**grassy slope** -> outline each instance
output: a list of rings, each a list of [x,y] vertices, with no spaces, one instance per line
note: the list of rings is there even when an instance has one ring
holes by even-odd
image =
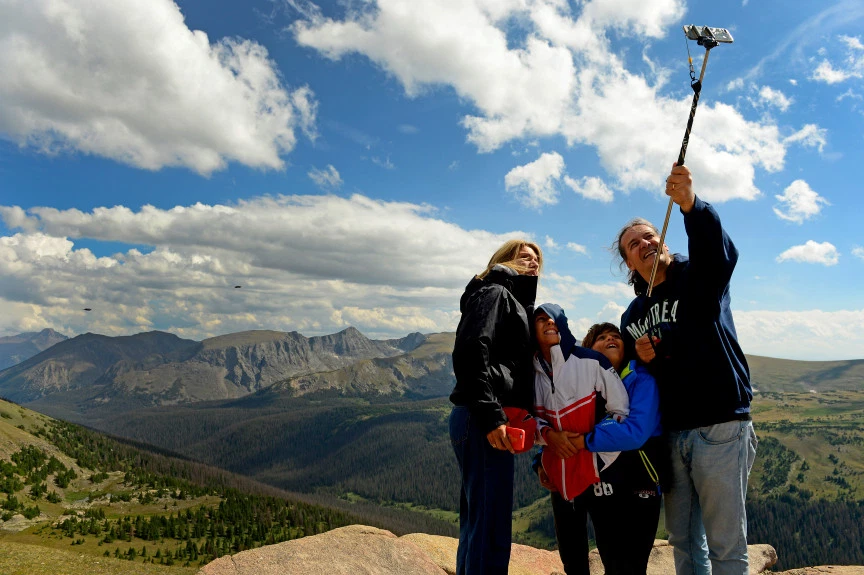
[[[104,546],[98,544],[95,537],[87,537],[83,545],[70,546],[71,540],[51,532],[50,525],[61,518],[67,508],[82,510],[91,507],[102,507],[109,518],[128,515],[150,515],[164,512],[165,504],[172,513],[205,504],[219,503],[215,497],[201,497],[178,501],[165,499],[147,505],[118,501],[109,503],[107,495],[129,490],[122,485],[123,474],[119,472],[110,473],[108,479],[97,484],[90,483],[89,478],[94,472],[83,468],[49,442],[30,433],[50,421],[48,417],[10,403],[0,401],[0,459],[10,462],[12,454],[29,445],[36,446],[74,470],[78,476],[64,489],[54,485],[52,475],[46,480],[50,491],[56,491],[63,499],[58,503],[51,503],[42,498],[36,502],[41,511],[40,516],[28,522],[18,515],[12,521],[0,524],[0,573],[30,575],[63,573],[70,575],[87,575],[171,573],[194,573],[198,568],[168,567],[103,557],[106,548],[112,552],[118,546],[124,552],[130,544],[120,541]],[[31,505],[27,486],[15,494],[18,499]],[[162,550],[174,549],[179,543],[171,542],[161,546]],[[156,547],[151,546],[149,553],[155,553]]]
[[[82,552],[82,546],[64,549],[47,547],[41,542],[37,545],[10,542],[5,540],[0,540],[0,573],[7,575],[103,575],[182,575],[195,573],[198,567],[171,567],[133,562],[100,556],[96,557]]]
[[[788,392],[807,392],[811,389],[817,391],[860,390],[864,381],[864,360],[830,361],[800,361],[780,359],[758,356],[746,356],[751,370],[751,376],[754,387],[761,391]]]
[[[754,420],[759,437],[774,437],[785,447],[796,453],[801,458],[792,464],[787,484],[810,490],[816,498],[834,499],[839,497],[864,501],[864,390],[817,393],[758,394],[754,406]],[[758,490],[764,462],[758,455],[751,482]],[[826,480],[828,476],[841,478],[850,485],[848,489]],[[798,480],[798,472],[803,473],[803,481]],[[805,461],[808,469],[802,470]]]

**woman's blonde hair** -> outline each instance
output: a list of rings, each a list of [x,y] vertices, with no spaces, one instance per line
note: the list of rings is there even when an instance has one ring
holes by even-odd
[[[513,239],[506,242],[492,255],[486,268],[483,272],[476,276],[480,279],[485,278],[495,265],[503,265],[521,274],[529,273],[530,269],[519,264],[517,260],[520,251],[525,247],[529,247],[537,254],[538,262],[538,272],[542,270],[543,262],[543,257],[541,248],[535,243],[527,241],[523,239]]]

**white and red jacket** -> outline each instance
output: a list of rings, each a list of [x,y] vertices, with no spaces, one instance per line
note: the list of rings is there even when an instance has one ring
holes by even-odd
[[[590,349],[574,346],[565,361],[560,344],[551,348],[551,378],[538,356],[534,357],[535,377],[535,414],[538,422],[537,441],[544,444],[546,435],[552,429],[559,431],[563,430],[586,434],[594,428],[596,420],[596,400],[598,392],[605,400],[607,412],[619,422],[626,418],[629,413],[629,401],[627,392],[618,375],[605,356]],[[600,481],[599,472],[617,458],[619,452],[607,452],[593,453],[583,449],[570,458],[561,459],[549,448],[543,450],[541,462],[546,473],[564,499],[570,501],[591,485]]]

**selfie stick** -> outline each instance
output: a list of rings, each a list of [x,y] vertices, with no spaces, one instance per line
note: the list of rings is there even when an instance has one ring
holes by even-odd
[[[695,79],[691,58],[690,64],[691,74],[691,86],[694,92],[692,103],[685,133],[676,166],[683,166],[697,106],[699,101],[702,85],[710,51],[720,43],[733,43],[733,38],[726,29],[718,28],[690,26],[683,26],[684,32],[689,40],[695,40],[700,46],[704,46],[706,50],[702,65],[701,72],[698,80]],[[663,247],[674,201],[670,197],[664,222],[648,285],[647,296],[651,296],[659,262],[659,257]]]

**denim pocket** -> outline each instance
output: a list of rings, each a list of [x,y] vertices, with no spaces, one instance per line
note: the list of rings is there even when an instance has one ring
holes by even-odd
[[[698,431],[699,437],[706,443],[712,445],[720,445],[733,442],[740,438],[746,422],[737,421],[732,421],[699,428]]]
[[[469,436],[470,416],[470,411],[467,407],[461,406],[455,406],[451,412],[449,420],[449,429],[451,444],[455,446],[465,442]]]

